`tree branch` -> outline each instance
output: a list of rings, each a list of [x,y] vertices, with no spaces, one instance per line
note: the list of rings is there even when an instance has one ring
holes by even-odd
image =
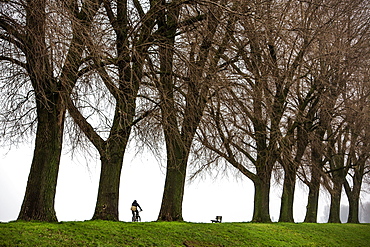
[[[69,114],[70,114],[74,121],[76,123],[86,136],[93,144],[97,149],[99,153],[103,153],[106,145],[106,142],[98,135],[94,129],[90,124],[73,103],[70,97],[66,97],[66,103]]]
[[[12,20],[8,18],[4,18],[3,16],[0,16],[0,27],[9,35],[1,34],[0,35],[0,39],[2,39],[7,41],[13,44],[20,49],[25,53],[26,51],[24,44],[25,39],[24,35],[19,32],[22,28],[20,27],[16,28],[13,26],[20,26]]]
[[[26,63],[24,63],[16,59],[4,56],[0,56],[0,61],[8,61],[21,67],[25,69],[27,69],[27,67]]]

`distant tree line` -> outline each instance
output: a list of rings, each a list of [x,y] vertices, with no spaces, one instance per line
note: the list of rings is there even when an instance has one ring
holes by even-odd
[[[327,190],[331,196],[329,222],[340,222],[341,194],[345,191],[349,204],[348,222],[359,223],[360,192],[369,181],[370,159],[370,11],[367,0],[268,0],[262,1],[219,0],[0,0],[0,101],[3,106],[0,111],[2,146],[22,142],[31,136],[35,144],[34,153],[19,220],[57,221],[54,204],[58,172],[63,142],[68,142],[71,147],[94,148],[100,154],[101,170],[98,193],[93,219],[118,220],[119,188],[123,158],[131,139],[138,145],[144,145],[155,151],[166,150],[166,175],[162,202],[158,220],[169,221],[182,221],[182,204],[187,170],[193,171],[192,177],[227,166],[237,170],[255,184],[253,222],[270,222],[269,199],[272,177],[277,175],[283,186],[279,222],[294,222],[293,215],[294,192],[297,180],[301,180],[309,189],[305,222],[317,222],[318,205],[320,188]]]

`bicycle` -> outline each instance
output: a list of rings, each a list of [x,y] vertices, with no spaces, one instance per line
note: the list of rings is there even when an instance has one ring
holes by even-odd
[[[137,211],[132,217],[132,222],[141,222],[141,218],[139,214],[139,211]]]

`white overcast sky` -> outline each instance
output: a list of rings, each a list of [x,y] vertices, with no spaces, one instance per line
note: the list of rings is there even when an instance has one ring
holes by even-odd
[[[217,215],[223,216],[223,222],[244,222],[252,220],[253,208],[253,184],[246,178],[236,178],[232,176],[214,179],[210,177],[186,183],[183,207],[183,216],[185,221],[198,222],[209,222]],[[71,159],[70,155],[66,154],[62,156],[58,180],[55,209],[59,221],[78,221],[89,220],[93,215],[97,193],[100,167],[99,160],[87,162],[83,157]],[[125,158],[122,172],[119,208],[119,217],[121,221],[131,221],[130,206],[133,200],[137,200],[144,210],[141,214],[142,221],[155,221],[159,213],[164,185],[165,171],[151,154],[147,154],[140,156],[135,156],[128,154]],[[33,153],[32,145],[9,149],[0,148],[0,222],[6,222],[16,220],[22,203]],[[302,185],[297,185],[294,210],[294,217],[296,222],[303,222],[307,200],[307,188]],[[277,222],[279,215],[281,189],[276,186],[271,193],[271,199],[270,211],[272,220]],[[324,212],[327,208],[329,197],[323,192],[320,197],[318,222],[326,222],[328,216]],[[370,201],[369,194],[363,194],[362,201]],[[343,205],[348,205],[346,199],[342,199]]]

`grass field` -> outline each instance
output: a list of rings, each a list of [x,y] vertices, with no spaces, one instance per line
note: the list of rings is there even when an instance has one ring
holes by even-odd
[[[276,223],[267,224],[245,223],[224,223],[218,224],[166,222],[145,222],[139,223],[95,221],[79,222],[44,223],[32,222],[20,222],[0,223],[0,246],[370,246],[370,224],[338,224]]]

